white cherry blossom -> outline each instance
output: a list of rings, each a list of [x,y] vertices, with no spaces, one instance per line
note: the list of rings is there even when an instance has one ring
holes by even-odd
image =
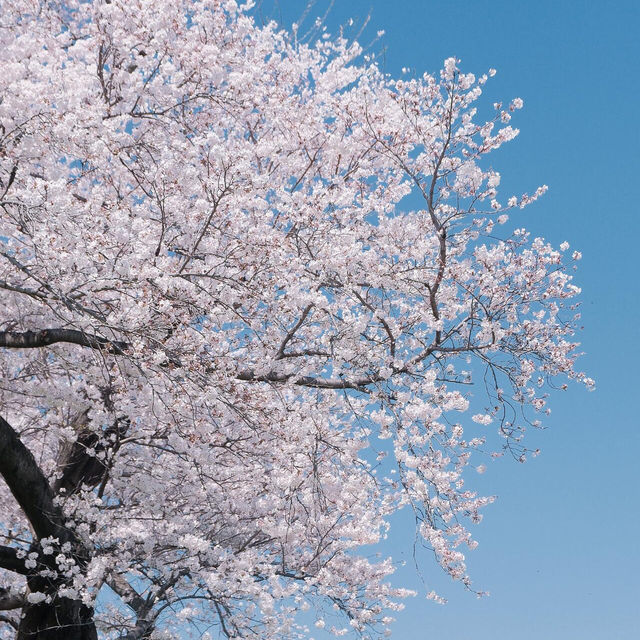
[[[457,58],[448,58],[441,73],[394,80],[363,56],[359,44],[325,34],[306,45],[271,22],[262,27],[234,0],[63,0],[3,0],[0,10],[0,366],[2,371],[0,569],[7,619],[0,636],[55,638],[183,638],[192,636],[283,638],[308,637],[312,624],[340,636],[352,630],[367,638],[387,630],[408,591],[389,584],[394,562],[361,549],[385,537],[391,514],[408,505],[416,512],[419,536],[445,571],[471,589],[464,553],[476,546],[469,529],[492,498],[476,495],[472,485],[493,455],[525,456],[524,428],[546,410],[549,389],[573,378],[591,388],[594,382],[576,368],[576,287],[558,249],[522,229],[508,230],[506,210],[525,207],[546,191],[499,199],[500,176],[484,157],[517,135],[500,103],[491,122],[477,121],[476,106],[488,77],[461,73]]]

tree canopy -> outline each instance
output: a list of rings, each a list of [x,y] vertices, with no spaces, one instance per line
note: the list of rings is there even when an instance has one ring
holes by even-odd
[[[392,560],[371,558],[362,548],[382,540],[393,512],[412,507],[420,538],[444,570],[470,588],[463,549],[475,547],[469,529],[491,497],[477,496],[465,471],[505,452],[525,459],[524,428],[545,416],[548,391],[572,379],[593,385],[575,366],[576,294],[570,270],[579,256],[507,224],[509,211],[527,206],[547,189],[498,200],[499,175],[484,157],[518,134],[509,122],[523,100],[494,105],[490,119],[478,119],[475,106],[492,71],[475,78],[450,57],[439,74],[391,78],[346,35],[330,36],[320,27],[313,38],[252,19],[251,7],[228,0],[3,0],[0,10],[0,393],[0,537],[0,637],[45,639],[226,637],[306,638],[313,623],[340,636],[348,630],[370,637],[387,629],[407,590],[391,586]]]

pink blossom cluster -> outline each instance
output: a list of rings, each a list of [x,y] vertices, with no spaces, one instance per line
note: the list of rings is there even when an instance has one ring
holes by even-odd
[[[475,106],[489,75],[462,74],[457,59],[446,59],[442,73],[392,80],[344,36],[305,43],[271,23],[261,26],[234,0],[122,0],[50,3],[4,0],[0,16],[0,285],[5,333],[76,330],[85,340],[0,350],[2,410],[48,479],[70,527],[88,549],[89,564],[75,572],[62,551],[59,570],[68,572],[64,595],[91,604],[108,584],[123,604],[98,606],[101,629],[134,629],[142,614],[135,593],[150,603],[144,619],[167,638],[184,637],[186,626],[204,619],[232,638],[256,632],[262,638],[307,637],[305,610],[326,606],[331,610],[315,624],[340,636],[347,627],[368,636],[387,628],[407,591],[389,585],[394,563],[370,558],[361,548],[381,541],[393,513],[409,505],[418,517],[419,534],[448,574],[470,586],[463,549],[476,546],[468,529],[491,499],[467,487],[494,452],[524,456],[523,429],[546,411],[548,390],[565,377],[593,385],[576,367],[576,288],[562,252],[522,229],[508,230],[506,211],[528,205],[546,190],[498,201],[499,175],[484,158],[519,133],[508,123],[523,101],[517,99],[487,122],[477,121]],[[4,544],[28,553],[33,531],[5,485],[0,487]],[[81,440],[84,456],[102,471],[72,486],[61,460]],[[24,589],[24,577],[1,571],[16,593]],[[51,595],[34,592],[27,602],[41,604]]]

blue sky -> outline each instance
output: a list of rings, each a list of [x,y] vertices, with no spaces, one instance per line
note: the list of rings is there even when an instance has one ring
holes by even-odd
[[[593,394],[576,387],[553,397],[549,429],[528,435],[543,454],[522,466],[507,458],[492,463],[476,485],[486,493],[500,496],[474,531],[481,545],[467,557],[475,588],[490,591],[490,597],[478,599],[442,575],[429,557],[420,558],[421,574],[429,588],[437,588],[450,602],[443,607],[419,597],[408,602],[394,629],[394,638],[465,640],[626,640],[640,637],[640,420],[638,413],[640,348],[639,225],[638,203],[640,131],[636,121],[640,91],[640,3],[629,0],[616,2],[468,0],[448,2],[369,0],[336,0],[326,24],[334,31],[351,17],[358,21],[372,15],[361,42],[369,42],[380,28],[387,33],[373,48],[387,72],[398,76],[402,67],[436,73],[447,56],[461,57],[463,70],[479,74],[494,66],[499,74],[486,86],[485,105],[521,97],[526,105],[512,123],[521,129],[520,136],[490,159],[503,178],[501,193],[532,191],[541,183],[550,185],[544,199],[512,217],[519,224],[557,244],[565,240],[584,255],[575,281],[583,290],[582,368],[598,382]],[[425,593],[412,561],[410,523],[398,518],[389,548],[397,558],[409,561],[397,577]],[[262,13],[289,25],[300,16],[305,4],[299,0],[280,0],[273,11],[273,0],[264,0]],[[329,3],[319,0],[309,15],[323,14]]]

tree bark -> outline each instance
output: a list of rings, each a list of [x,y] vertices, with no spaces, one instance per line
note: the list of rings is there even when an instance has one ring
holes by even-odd
[[[71,530],[66,527],[63,511],[55,504],[53,491],[32,454],[25,446],[14,429],[4,418],[0,417],[0,473],[32,526],[36,536],[31,549],[41,552],[39,540],[43,538],[57,538],[59,545],[70,543],[72,557],[83,571],[89,561],[89,553]],[[45,593],[50,602],[25,603],[17,634],[17,640],[97,640],[97,633],[93,619],[93,610],[80,600],[60,597],[56,593],[65,583],[64,576],[44,577],[39,573],[44,569],[58,570],[55,564],[55,554],[45,555],[39,553],[38,564],[33,570],[18,566],[18,557],[3,548],[0,566],[26,575],[29,592]]]
[[[97,633],[93,618],[93,609],[84,605],[81,601],[64,598],[54,598],[51,603],[28,604],[23,610],[23,615],[19,625],[16,640],[97,640]]]
[[[33,331],[16,332],[6,331],[0,332],[0,347],[9,348],[39,348],[62,342],[103,350],[111,354],[123,355],[129,347],[128,343],[120,341],[112,341],[97,335],[88,334],[79,330],[56,328],[50,328]]]

